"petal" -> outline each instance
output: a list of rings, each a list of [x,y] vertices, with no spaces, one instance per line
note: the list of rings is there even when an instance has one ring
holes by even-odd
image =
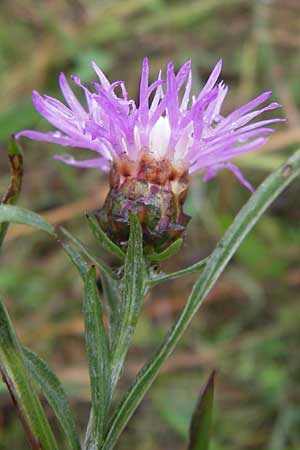
[[[60,88],[65,99],[71,109],[72,110],[80,115],[85,116],[86,116],[86,112],[74,94],[64,74],[65,73],[61,73],[59,77],[59,82]]]
[[[207,81],[201,91],[198,97],[198,99],[201,98],[209,92],[215,85],[218,79],[222,69],[222,59],[220,59],[217,63],[210,75]]]
[[[229,163],[221,163],[214,166],[209,167],[203,177],[203,181],[207,182],[208,181],[216,176],[218,171],[224,169],[229,169],[236,177],[240,182],[242,184],[249,190],[254,193],[254,189],[253,187],[246,179],[243,175],[241,171],[237,166],[233,164],[228,162]]]
[[[110,83],[109,81],[97,64],[93,61],[92,64],[92,66],[98,77],[102,86],[107,90],[110,88]]]
[[[107,173],[110,169],[110,163],[104,158],[96,158],[85,160],[80,160],[82,161],[77,160],[71,155],[54,155],[53,158],[60,161],[64,162],[64,163],[75,167],[84,168],[96,168],[101,170]]]

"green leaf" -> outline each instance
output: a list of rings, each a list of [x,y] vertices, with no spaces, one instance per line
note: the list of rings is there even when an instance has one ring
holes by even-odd
[[[13,136],[9,139],[8,152],[8,157],[10,162],[11,172],[11,180],[6,192],[2,197],[0,204],[6,204],[13,205],[17,202],[20,192],[22,183],[23,173],[23,157],[21,148]],[[0,226],[0,246],[4,239],[9,223],[2,223]]]
[[[0,369],[2,373],[3,379],[7,386],[13,401],[19,412],[20,417],[32,447],[35,450],[57,450],[57,445],[44,411],[30,381],[30,375],[24,361],[23,353],[17,339],[14,329],[7,312],[2,302],[0,302]]]
[[[63,242],[60,240],[59,242],[67,254],[74,265],[77,269],[82,279],[85,280],[87,274],[89,269],[89,267],[86,261],[82,258],[80,253],[67,243]]]
[[[102,450],[111,450],[115,445],[120,434],[158,374],[161,367],[172,352],[188,325],[214,285],[241,243],[252,229],[272,202],[300,173],[300,151],[297,151],[285,164],[268,177],[260,186],[240,211],[210,257],[202,273],[194,285],[185,307],[161,346],[140,372],[135,381],[119,406],[110,422],[109,431],[103,444]]]
[[[166,249],[159,253],[155,253],[153,254],[147,255],[147,259],[152,262],[160,262],[164,260],[168,259],[173,256],[176,255],[182,246],[183,242],[183,238],[179,238],[174,242]]]
[[[114,389],[121,373],[130,342],[136,326],[140,311],[144,295],[146,278],[145,262],[143,256],[143,239],[142,228],[136,214],[130,214],[130,233],[125,261],[122,292],[120,310],[120,320],[112,356],[112,388]]]
[[[113,279],[117,279],[117,277],[106,263],[100,260],[95,258],[87,249],[83,243],[76,238],[67,230],[62,227],[60,227],[60,229],[61,233],[70,239],[70,240],[81,252],[83,254],[97,267],[98,267],[101,272],[106,274],[109,277]],[[70,257],[71,257],[71,253],[70,246],[63,246],[66,251]],[[75,251],[73,248],[73,258],[75,255]],[[75,260],[71,258],[74,264]],[[76,267],[78,263],[78,260],[75,265]]]
[[[197,404],[192,417],[190,428],[190,438],[188,448],[188,450],[208,450],[209,446],[212,422],[213,401],[214,397],[214,384],[215,372],[212,372],[204,388],[200,394]]]
[[[119,327],[120,315],[120,307],[121,301],[119,287],[118,282],[110,278],[104,273],[100,274],[102,284],[103,292],[105,298],[107,311],[108,315],[110,336],[110,346],[112,349],[115,345],[115,341]]]
[[[91,383],[92,411],[91,429],[89,431],[89,435],[86,449],[99,449],[103,439],[104,428],[107,418],[111,396],[110,361],[106,334],[103,322],[102,310],[96,280],[96,275],[95,268],[91,267],[87,275],[84,290],[84,298],[83,309],[85,325],[85,334],[87,350],[89,370]]]
[[[98,221],[95,216],[86,215],[86,217],[88,221],[89,226],[93,234],[103,248],[109,252],[123,261],[124,261],[125,255],[125,254],[121,248],[112,241],[110,240],[106,234],[102,229]]]
[[[80,450],[80,441],[70,407],[67,400],[66,395],[60,382],[56,375],[52,372],[45,361],[43,360],[36,354],[27,348],[23,348],[23,353],[26,365],[32,377],[37,384],[39,384],[42,389],[43,394],[51,406],[60,423],[61,427],[67,438],[67,442],[70,450]]]
[[[172,273],[166,274],[160,274],[156,275],[147,282],[147,284],[151,287],[161,283],[162,282],[168,281],[182,277],[182,276],[197,272],[202,269],[203,269],[207,262],[209,258],[208,257],[186,268]]]
[[[118,282],[114,279],[107,275],[105,271],[101,271],[100,275],[103,289],[108,316],[109,321],[110,341],[112,345],[115,338],[118,327],[119,313],[119,309],[121,301],[120,298]],[[85,280],[87,274],[89,269],[87,262],[83,259],[80,253],[72,246],[66,243],[61,240],[58,241],[62,246],[65,252],[66,252],[77,269],[83,280]]]
[[[16,206],[0,204],[0,223],[9,222],[15,223],[22,224],[33,227],[46,232],[55,237],[55,231],[54,227],[50,224],[38,214],[29,210]]]

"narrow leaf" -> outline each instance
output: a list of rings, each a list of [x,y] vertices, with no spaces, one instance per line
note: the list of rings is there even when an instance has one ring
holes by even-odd
[[[70,239],[70,240],[80,251],[83,254],[97,267],[101,270],[100,271],[104,273],[109,277],[113,279],[117,279],[117,277],[106,263],[93,256],[82,242],[73,236],[69,231],[62,227],[60,227],[60,230],[63,235]],[[71,257],[70,251],[70,247],[71,246],[67,247],[64,246],[64,248],[70,257]],[[73,256],[75,256],[74,250],[73,252]],[[73,262],[75,262],[74,259]]]
[[[300,151],[297,151],[285,164],[269,176],[259,187],[240,211],[222,239],[218,244],[209,259],[202,273],[196,282],[185,306],[178,319],[161,346],[140,372],[137,377],[135,382],[131,387],[116,411],[110,423],[109,430],[101,450],[110,450],[114,448],[120,434],[158,374],[161,367],[172,352],[177,343],[207,295],[215,284],[222,272],[245,238],[252,229],[269,206],[279,195],[300,173]]]
[[[68,446],[71,450],[80,450],[80,441],[70,407],[67,400],[66,395],[60,382],[56,375],[52,372],[45,361],[43,360],[36,354],[27,348],[23,348],[25,363],[32,377],[37,384],[39,384],[42,389],[43,394],[51,406],[55,414],[59,421],[63,431],[66,435]]]
[[[103,271],[100,274],[103,291],[107,312],[109,325],[110,339],[110,346],[112,346],[115,338],[119,323],[119,316],[120,318],[119,310],[121,301],[120,298],[118,282],[110,277]],[[84,281],[89,269],[87,262],[83,259],[80,253],[72,246],[60,240],[59,242],[77,269],[79,273]]]
[[[194,411],[191,422],[190,429],[190,442],[189,440],[188,450],[209,450],[209,446],[212,422],[213,401],[214,397],[214,386],[215,372],[212,372],[206,384],[201,392]]]
[[[64,242],[60,241],[59,242],[67,254],[74,265],[77,269],[82,279],[85,280],[85,278],[88,272],[89,268],[88,264],[86,262],[82,257],[81,254],[70,245]]]
[[[23,354],[7,312],[2,302],[0,302],[0,369],[2,373],[3,379],[7,386],[13,401],[17,408],[22,422],[32,447],[35,450],[57,450],[57,445],[44,411],[30,381],[30,375],[24,361]]]
[[[92,266],[87,275],[84,290],[84,298],[83,309],[85,324],[85,332],[87,351],[89,369],[91,384],[92,408],[92,428],[90,432],[87,449],[96,449],[100,448],[103,437],[105,423],[107,419],[111,394],[110,367],[110,363],[107,340],[103,322],[102,310],[96,280],[96,275],[95,268]]]
[[[86,215],[87,220],[90,228],[93,234],[103,248],[117,257],[123,261],[124,261],[125,255],[125,254],[121,248],[112,241],[110,240],[106,234],[102,229],[98,221],[95,216]]]
[[[121,301],[119,289],[118,282],[110,278],[104,273],[100,274],[102,284],[103,292],[105,299],[106,305],[109,324],[110,340],[110,347],[113,348],[115,347],[115,341],[119,327],[120,323],[120,307]]]
[[[0,203],[3,204],[15,205],[18,199],[20,192],[22,183],[23,173],[23,157],[22,153],[21,148],[13,136],[9,139],[8,152],[8,156],[10,164],[11,172],[11,178],[10,183],[5,193],[2,197]],[[0,246],[4,239],[9,223],[2,223],[0,226]]]
[[[173,256],[176,255],[182,246],[183,242],[183,238],[179,238],[174,242],[167,248],[161,252],[148,255],[147,254],[147,258],[149,261],[156,262],[160,262],[164,260],[168,259]]]
[[[112,387],[114,388],[120,376],[131,339],[135,329],[139,315],[145,290],[145,282],[146,278],[145,263],[143,256],[143,244],[142,229],[136,214],[130,215],[130,233],[127,251],[125,260],[122,295],[120,310],[120,321],[112,357]]]
[[[209,258],[208,257],[186,268],[172,273],[166,274],[164,273],[156,275],[152,278],[149,279],[147,283],[151,287],[161,283],[162,282],[173,280],[189,274],[198,272],[202,269],[203,269],[207,262]]]
[[[53,236],[55,236],[55,232],[54,227],[39,215],[36,213],[26,209],[19,207],[11,205],[6,205],[2,204],[0,207],[0,223],[9,222],[27,225],[28,226],[39,229],[48,233]]]

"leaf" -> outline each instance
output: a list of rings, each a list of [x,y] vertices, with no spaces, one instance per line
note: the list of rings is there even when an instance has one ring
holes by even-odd
[[[62,245],[62,246],[64,250],[68,255],[74,265],[77,269],[82,279],[85,280],[85,278],[88,272],[89,268],[89,267],[85,260],[83,260],[80,254],[73,247],[68,244],[61,241],[58,242]]]
[[[86,217],[88,221],[89,226],[95,237],[103,248],[109,252],[123,261],[124,261],[125,255],[124,251],[117,245],[112,241],[110,240],[106,234],[102,229],[98,221],[95,216],[86,215]]]
[[[110,277],[103,271],[100,274],[102,285],[108,316],[109,322],[110,340],[111,344],[112,344],[116,335],[116,331],[118,327],[120,300],[120,296],[119,291],[118,282]],[[89,269],[87,262],[83,259],[80,253],[68,244],[60,240],[59,242],[62,246],[65,252],[66,252],[77,269],[83,280],[85,280],[87,274]]]
[[[183,242],[183,238],[179,238],[174,242],[166,249],[159,253],[155,253],[153,254],[147,255],[147,259],[150,261],[155,262],[160,262],[164,260],[168,259],[173,256],[176,255],[182,246]]]
[[[213,371],[210,376],[200,395],[195,409],[192,418],[190,428],[190,439],[188,447],[188,450],[208,450],[209,448],[210,437],[212,421],[212,416],[214,393],[214,386],[215,372]]]
[[[21,148],[13,136],[9,139],[8,152],[8,157],[10,162],[11,172],[11,180],[6,192],[2,197],[0,204],[8,204],[13,205],[17,202],[20,192],[22,183],[23,173],[23,157]],[[9,223],[2,223],[0,226],[0,246],[4,239]]]
[[[10,205],[6,205],[2,204],[0,207],[0,223],[9,222],[15,223],[22,224],[44,231],[53,236],[55,236],[55,231],[54,227],[39,215],[36,213],[26,209],[19,207]]]
[[[7,386],[13,401],[19,412],[20,418],[24,427],[32,447],[35,450],[57,450],[57,445],[44,411],[30,381],[30,375],[24,361],[23,354],[7,312],[2,302],[0,302],[0,369],[2,373],[3,379]]]
[[[297,151],[286,163],[268,177],[259,187],[240,211],[210,257],[202,273],[196,282],[185,306],[179,317],[162,344],[147,364],[143,368],[137,376],[136,380],[122,400],[110,422],[109,431],[106,437],[101,450],[110,450],[114,448],[120,434],[158,374],[161,367],[174,349],[185,330],[232,257],[241,243],[252,229],[269,206],[279,195],[300,173],[300,151]]]
[[[146,277],[145,262],[143,256],[143,238],[142,229],[136,214],[130,214],[130,233],[126,255],[124,268],[123,285],[120,309],[120,320],[112,356],[112,388],[114,388],[119,378],[133,333],[135,329],[139,315],[145,291]]]
[[[202,269],[203,269],[207,262],[209,258],[208,257],[202,260],[201,260],[194,264],[186,268],[172,273],[166,274],[159,274],[153,277],[152,279],[148,280],[147,284],[150,286],[154,286],[161,283],[161,282],[168,281],[182,277],[182,276],[197,272]]]
[[[71,410],[67,400],[66,395],[60,382],[56,375],[52,372],[45,361],[40,358],[37,354],[26,348],[23,348],[23,353],[26,365],[32,377],[37,384],[39,384],[42,389],[43,394],[51,406],[60,423],[61,427],[67,438],[67,442],[70,450],[80,450],[80,443],[78,434]]]
[[[118,282],[110,278],[104,273],[100,274],[102,284],[103,292],[105,298],[108,316],[109,323],[110,339],[110,345],[112,349],[115,345],[115,341],[119,327],[120,315],[120,307],[121,301],[119,289]]]
[[[111,395],[110,362],[107,339],[103,322],[102,310],[96,280],[96,275],[95,268],[91,267],[87,275],[84,290],[84,298],[83,309],[85,324],[85,334],[89,369],[91,384],[92,408],[92,429],[90,430],[87,449],[99,449],[103,439],[104,428],[108,413]]]
[[[100,269],[101,273],[105,273],[108,277],[113,279],[117,279],[117,277],[106,263],[100,260],[95,258],[86,248],[83,243],[76,238],[67,230],[62,227],[59,229],[62,233],[64,235],[70,239],[71,241],[81,252],[83,254],[97,267]],[[71,257],[71,251],[73,255],[74,258],[75,256],[75,249],[71,250],[71,248],[72,247],[63,245],[64,248],[68,255]],[[75,267],[78,263],[79,261],[78,259],[75,265]],[[73,262],[75,264],[75,260],[71,258]]]

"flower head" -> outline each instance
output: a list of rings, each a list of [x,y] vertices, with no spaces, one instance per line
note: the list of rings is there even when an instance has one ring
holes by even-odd
[[[270,98],[272,92],[265,92],[225,117],[220,113],[228,88],[222,81],[217,84],[222,65],[221,59],[216,65],[198,96],[191,96],[192,76],[190,61],[186,62],[176,74],[172,63],[168,64],[164,80],[160,72],[157,80],[150,84],[148,61],[146,57],[143,62],[140,85],[139,102],[138,107],[133,99],[129,99],[124,83],[120,81],[110,83],[98,66],[93,62],[93,67],[100,81],[93,83],[94,91],[88,90],[76,75],[72,77],[73,82],[81,88],[85,94],[86,106],[81,105],[71,89],[64,74],[59,75],[59,84],[67,106],[58,100],[48,96],[41,97],[37,92],[33,91],[33,102],[37,110],[57,131],[46,133],[27,130],[20,132],[17,137],[24,136],[36,140],[55,143],[63,146],[84,148],[95,152],[95,157],[79,161],[69,155],[54,157],[68,164],[80,167],[97,168],[103,171],[109,171],[113,163],[125,158],[132,162],[138,163],[142,153],[157,161],[169,160],[174,167],[187,167],[190,174],[200,171],[204,172],[204,180],[211,179],[221,167],[230,169],[244,185],[250,187],[237,167],[230,162],[233,158],[263,145],[272,131],[270,124],[284,120],[277,118],[252,121],[264,112],[278,108],[279,104],[275,102],[261,108],[256,109]]]
[[[17,137],[24,136],[36,140],[55,143],[63,146],[84,148],[94,152],[95,157],[85,160],[77,160],[71,155],[55,155],[56,159],[77,167],[95,168],[111,172],[111,190],[101,214],[101,220],[110,228],[117,223],[117,231],[120,235],[120,224],[127,223],[123,238],[126,240],[128,225],[127,221],[128,211],[138,208],[143,218],[149,215],[151,209],[151,226],[147,228],[147,233],[156,239],[167,230],[172,233],[172,240],[182,233],[189,218],[183,214],[182,208],[188,185],[188,175],[203,171],[205,181],[215,176],[219,169],[229,168],[247,188],[252,189],[251,185],[243,176],[238,167],[231,162],[233,158],[263,145],[272,131],[270,124],[284,120],[278,118],[254,120],[264,112],[278,108],[279,104],[274,102],[261,107],[271,96],[271,92],[265,92],[225,117],[220,112],[228,90],[223,81],[218,82],[222,65],[221,60],[217,63],[203,88],[197,96],[191,96],[192,79],[191,62],[187,62],[175,73],[173,63],[169,63],[164,77],[159,73],[157,80],[150,84],[148,59],[144,58],[142,68],[138,106],[128,95],[122,80],[111,83],[94,62],[93,67],[99,80],[94,83],[92,92],[76,76],[72,77],[73,82],[82,89],[85,96],[86,106],[82,106],[72,91],[64,74],[59,76],[59,84],[67,106],[58,100],[49,96],[41,97],[37,92],[33,92],[33,103],[40,114],[58,130],[47,133],[27,130],[20,132]]]

